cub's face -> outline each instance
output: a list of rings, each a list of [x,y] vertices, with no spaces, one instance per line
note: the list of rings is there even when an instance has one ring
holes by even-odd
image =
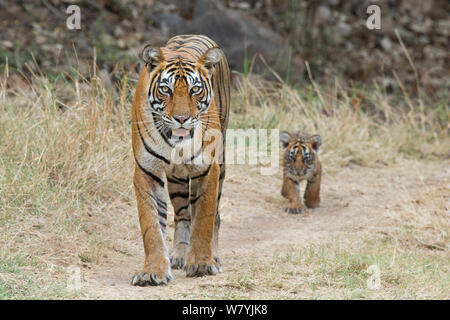
[[[308,171],[314,168],[314,163],[317,156],[317,152],[322,143],[322,138],[318,135],[314,135],[310,136],[307,134],[300,132],[291,135],[289,132],[281,132],[280,139],[284,152],[284,166],[289,174],[295,176],[303,176],[308,174]]]
[[[146,72],[150,72],[150,81],[148,95],[148,105],[158,130],[176,142],[193,137],[195,128],[206,120],[206,113],[213,99],[211,80],[215,65],[222,59],[223,53],[219,48],[211,48],[202,55],[198,61],[192,61],[177,55],[167,59],[162,49],[147,46],[143,52],[143,57],[146,64]],[[174,55],[170,52],[166,52],[170,56]]]

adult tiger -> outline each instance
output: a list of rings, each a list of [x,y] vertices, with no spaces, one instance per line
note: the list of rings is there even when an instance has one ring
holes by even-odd
[[[140,286],[166,284],[172,279],[171,268],[177,269],[184,268],[187,276],[214,275],[222,271],[217,254],[220,219],[218,209],[225,172],[224,157],[225,131],[227,127],[230,104],[230,73],[227,61],[222,51],[214,41],[203,35],[181,35],[170,38],[165,47],[158,48],[147,45],[143,50],[142,55],[145,65],[140,74],[134,98],[132,112],[132,141],[135,163],[134,184],[145,254],[144,268],[132,277],[131,284]],[[165,190],[166,181],[169,196],[174,209],[175,228],[172,254],[169,260],[165,241],[168,196]]]

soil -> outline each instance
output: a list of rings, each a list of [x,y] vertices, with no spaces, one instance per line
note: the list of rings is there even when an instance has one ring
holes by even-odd
[[[333,175],[325,174],[322,183],[321,204],[320,208],[306,210],[303,214],[293,215],[284,212],[285,201],[280,194],[282,178],[280,174],[273,176],[261,176],[258,168],[245,166],[228,166],[221,206],[220,255],[224,272],[214,277],[187,278],[182,270],[173,270],[174,278],[166,287],[134,287],[130,284],[131,274],[140,268],[143,261],[143,249],[139,231],[136,209],[132,208],[126,214],[132,227],[126,241],[122,236],[120,242],[120,252],[110,255],[99,264],[92,265],[82,270],[83,280],[83,288],[90,296],[102,299],[177,299],[182,298],[195,299],[201,297],[203,288],[226,282],[228,275],[240,272],[236,265],[257,257],[272,257],[277,250],[288,250],[289,246],[326,243],[337,240],[349,244],[389,228],[391,221],[388,217],[390,210],[409,201],[415,196],[433,188],[448,188],[450,173],[448,162],[420,162],[403,160],[389,167],[369,168],[354,166],[348,167]],[[170,222],[168,230],[169,248],[173,234],[173,222]],[[173,221],[173,212],[168,219]],[[255,294],[255,298],[264,298]]]

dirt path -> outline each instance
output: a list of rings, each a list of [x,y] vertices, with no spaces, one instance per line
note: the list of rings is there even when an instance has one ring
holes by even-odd
[[[111,254],[99,265],[94,265],[89,269],[83,269],[83,288],[93,297],[104,299],[167,299],[188,298],[195,299],[202,296],[202,290],[207,287],[226,283],[228,275],[239,273],[234,266],[254,257],[272,256],[275,250],[295,245],[330,242],[334,239],[351,242],[383,229],[387,224],[385,212],[401,201],[410,201],[411,196],[419,193],[426,187],[448,187],[450,173],[448,162],[423,163],[408,161],[403,161],[391,167],[375,168],[364,168],[356,166],[344,169],[335,175],[325,175],[322,186],[322,201],[320,209],[308,210],[303,215],[289,215],[283,212],[284,202],[280,195],[281,175],[273,176],[260,176],[258,168],[240,167],[236,166],[228,168],[222,204],[222,225],[220,233],[220,254],[225,272],[215,277],[206,277],[198,279],[186,278],[182,271],[174,270],[174,279],[169,286],[139,288],[129,285],[130,277],[135,270],[140,267],[143,259],[143,251],[134,210],[126,213],[128,219],[134,224],[130,231],[131,236],[121,239],[118,245],[128,254],[119,253]],[[168,232],[170,242],[173,233],[173,223],[170,222]],[[173,217],[169,214],[169,220],[173,222]]]

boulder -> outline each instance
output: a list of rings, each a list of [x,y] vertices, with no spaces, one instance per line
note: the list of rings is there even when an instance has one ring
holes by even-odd
[[[241,72],[247,71],[251,63],[253,72],[265,74],[267,77],[274,78],[273,74],[265,64],[274,70],[284,79],[288,71],[293,78],[301,78],[304,71],[304,65],[300,59],[291,59],[288,43],[278,34],[271,30],[271,28],[248,13],[243,11],[225,8],[210,1],[198,1],[190,14],[181,14],[177,16],[173,13],[159,13],[153,17],[154,21],[167,31],[167,38],[180,34],[203,34],[216,41],[226,54],[231,69]],[[190,16],[190,19],[182,18]]]

